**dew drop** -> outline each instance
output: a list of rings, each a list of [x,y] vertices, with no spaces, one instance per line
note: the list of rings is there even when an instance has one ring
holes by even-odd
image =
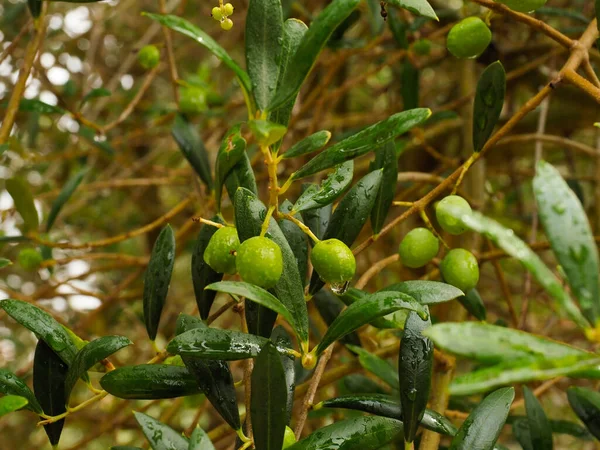
[[[351,282],[347,281],[341,284],[337,283],[332,283],[331,286],[331,290],[337,295],[343,295],[348,289],[350,283]]]

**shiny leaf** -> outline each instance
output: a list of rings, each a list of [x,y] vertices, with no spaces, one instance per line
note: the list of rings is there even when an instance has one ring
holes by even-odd
[[[548,419],[539,400],[535,396],[530,389],[525,386],[523,389],[523,394],[525,401],[525,405],[527,416],[530,441],[533,448],[537,450],[553,450],[553,445],[552,430]]]
[[[172,126],[171,133],[184,157],[185,157],[196,173],[209,189],[212,188],[213,183],[208,155],[203,143],[193,124],[189,123],[182,115],[177,115]]]
[[[0,398],[0,417],[1,417],[11,412],[16,411],[27,406],[28,402],[26,398],[20,396],[12,395],[7,395]]]
[[[207,434],[203,429],[198,427],[192,433],[189,440],[189,450],[215,450],[214,446]]]
[[[163,423],[141,412],[134,411],[133,413],[144,434],[149,442],[153,450],[189,450],[189,441],[179,433]]]
[[[448,284],[440,282],[423,280],[411,280],[393,284],[381,290],[381,292],[387,292],[392,291],[401,292],[411,296],[420,303],[424,305],[429,305],[436,304],[452,300],[464,294],[457,288]]]
[[[506,86],[506,74],[503,66],[500,61],[496,61],[488,66],[483,72],[478,82],[475,94],[473,114],[473,128],[472,135],[474,151],[478,152],[482,150],[485,144],[491,135],[500,117],[505,98]]]
[[[301,281],[305,282],[308,269],[308,256],[309,238],[295,223],[287,219],[283,219],[278,222],[279,226],[287,241],[293,253],[296,260]],[[288,213],[291,211],[292,205],[287,199],[280,206],[281,212]]]
[[[43,412],[42,408],[34,394],[26,384],[16,375],[7,369],[0,368],[0,393],[1,393],[7,396],[15,396],[25,398],[27,402],[26,408],[39,414]]]
[[[353,178],[354,162],[348,161],[335,167],[335,170],[318,186],[312,185],[302,193],[294,205],[291,214],[293,215],[299,212],[311,209],[322,207],[335,201],[340,196],[341,196],[351,183]]]
[[[349,345],[348,348],[358,356],[360,364],[364,369],[373,374],[384,382],[393,389],[397,390],[400,388],[398,374],[395,368],[387,361],[357,346]]]
[[[318,239],[322,239],[325,234],[326,230],[331,219],[333,205],[329,204],[321,208],[305,211],[301,213],[304,222]],[[309,184],[304,184],[303,188],[308,188]]]
[[[319,312],[319,313],[328,327],[337,318],[344,308],[344,303],[328,290],[322,289],[315,294],[311,300]],[[353,332],[345,336],[341,339],[341,342],[347,345],[352,345],[360,347],[361,343],[357,333]]]
[[[246,141],[241,134],[241,123],[229,129],[222,142],[218,152],[215,164],[215,199],[218,212],[221,208],[221,197],[223,185],[228,174],[239,161],[244,157],[246,150]]]
[[[435,12],[427,0],[388,0],[388,4],[396,6],[406,9],[412,13],[418,15],[431,19],[435,20],[439,20]]]
[[[80,108],[88,101],[92,99],[102,97],[106,97],[111,95],[111,93],[108,89],[102,88],[96,88],[91,90],[83,97],[83,98],[80,103]]]
[[[299,141],[287,150],[282,156],[283,159],[287,159],[315,152],[326,145],[329,141],[331,137],[331,132],[324,130],[315,133]]]
[[[460,297],[457,299],[466,310],[477,319],[481,321],[485,321],[487,316],[486,308],[480,295],[477,289],[474,288],[468,291],[467,291],[465,295]]]
[[[0,269],[4,268],[13,264],[12,263],[9,259],[4,258],[0,258]]]
[[[382,169],[382,178],[374,205],[371,211],[371,225],[374,234],[378,234],[382,229],[396,193],[398,170],[398,161],[395,146],[393,142],[389,142],[375,152],[376,158],[370,166],[370,170]]]
[[[265,120],[253,120],[248,123],[250,129],[260,146],[267,147],[279,141],[285,134],[287,130],[286,126]]]
[[[290,423],[292,415],[296,382],[295,358],[290,355],[280,354],[280,357],[284,373],[284,382],[286,393],[286,410],[285,419],[286,425]],[[280,325],[273,329],[271,336],[271,340],[277,347],[284,348],[292,348],[292,342],[290,337],[286,330]]]
[[[255,177],[247,151],[239,162],[230,170],[224,182],[230,199],[233,202],[236,190],[241,187],[250,191],[256,195],[258,191]]]
[[[570,406],[579,418],[586,426],[590,433],[600,440],[600,393],[586,388],[578,387],[570,387],[567,391],[567,395]]]

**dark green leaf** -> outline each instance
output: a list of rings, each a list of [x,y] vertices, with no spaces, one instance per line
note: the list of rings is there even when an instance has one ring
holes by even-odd
[[[16,411],[27,406],[28,402],[27,398],[19,396],[13,395],[7,395],[0,398],[0,417],[1,417],[11,412]]]
[[[144,318],[147,332],[151,340],[155,341],[161,316],[161,315],[167,296],[175,259],[175,238],[173,230],[168,224],[160,233],[154,245],[148,266],[145,273],[144,280],[143,302]]]
[[[365,412],[379,416],[401,420],[402,416],[402,411],[400,403],[392,396],[384,394],[369,394],[367,395],[349,395],[333,398],[320,403],[317,407],[322,407],[352,409]],[[426,409],[421,424],[423,427],[441,434],[452,436],[456,435],[457,429],[451,421],[433,410]]]
[[[13,264],[12,263],[9,259],[4,258],[0,258],[0,269],[4,268]]]
[[[73,360],[78,351],[65,329],[51,316],[44,311],[26,302],[18,300],[7,299],[0,302],[0,308],[4,309],[6,313],[19,323],[34,333],[40,339],[46,342],[60,357],[65,363],[70,364]]]
[[[221,197],[223,185],[228,174],[238,162],[242,159],[246,152],[246,141],[241,134],[241,123],[232,127],[226,134],[222,142],[217,155],[215,166],[215,199],[218,212],[221,208]]]
[[[212,37],[183,18],[173,15],[161,15],[149,13],[142,13],[145,15],[167,27],[183,34],[195,40],[199,43],[204,46],[210,51],[228,67],[235,73],[241,86],[245,92],[245,95],[249,95],[252,90],[250,80],[247,73],[231,58],[224,48],[219,45]]]
[[[330,147],[311,160],[292,175],[293,179],[298,179],[306,177],[349,160],[354,159],[375,149],[427,120],[431,114],[430,109],[420,108],[397,113],[382,121],[370,126]]]
[[[399,352],[398,370],[400,385],[400,400],[403,412],[404,434],[406,442],[412,442],[415,438],[418,427],[423,417],[429,398],[433,364],[433,343],[421,334],[423,330],[431,326],[430,320],[424,321],[412,312],[408,315],[405,325]]]
[[[368,174],[356,183],[348,192],[338,205],[330,220],[322,239],[324,240],[334,238],[338,239],[350,247],[358,236],[362,228],[366,222],[373,207],[382,177],[382,170],[377,170]],[[310,294],[316,293],[324,284],[315,271],[312,277],[309,289]]]
[[[39,414],[43,412],[41,407],[34,394],[23,381],[8,369],[0,368],[0,393],[10,396],[18,396],[26,399],[28,404],[27,404],[26,408]]]
[[[189,450],[189,441],[179,433],[163,423],[147,415],[140,412],[134,411],[133,413],[143,432],[150,444],[153,450]]]
[[[534,396],[530,389],[525,386],[523,389],[523,393],[528,422],[528,426],[531,444],[533,449],[540,450],[553,450],[553,445],[552,430],[548,419],[544,412],[541,404],[538,399]]]
[[[419,106],[420,75],[419,69],[412,64],[409,60],[405,60],[402,65],[401,72],[401,92],[403,104],[405,110],[416,108]]]
[[[293,222],[286,219],[282,219],[278,223],[281,230],[287,240],[296,260],[301,281],[304,285],[308,269],[308,236]],[[280,205],[280,210],[284,213],[288,213],[291,211],[292,205],[287,199]]]
[[[333,205],[329,204],[321,208],[305,211],[301,213],[303,221],[309,228],[317,238],[322,239],[330,221],[332,214]],[[303,190],[309,186],[309,184],[303,184]]]
[[[312,301],[319,312],[319,313],[328,327],[337,318],[344,308],[344,304],[334,295],[328,290],[322,289],[314,295]],[[360,347],[361,343],[357,333],[354,332],[347,335],[340,340],[345,344]]]
[[[64,401],[68,405],[70,394],[78,379],[97,363],[111,355],[122,348],[132,344],[130,340],[125,337],[119,336],[104,336],[92,341],[81,349],[77,354],[69,368],[68,372],[66,376],[64,389],[65,393],[65,397]]]
[[[508,254],[520,261],[546,291],[556,300],[561,311],[565,312],[580,328],[586,328],[590,325],[566,292],[557,278],[552,272],[528,246],[509,229],[477,212],[472,212],[468,214],[462,214],[462,211],[456,211],[455,216],[463,222],[467,228],[483,234],[494,242]]]
[[[23,219],[25,231],[37,231],[39,226],[39,220],[38,213],[35,207],[33,196],[27,183],[22,178],[13,178],[5,181],[5,185],[6,189],[12,198],[16,209]]]
[[[396,6],[406,9],[412,13],[418,15],[435,20],[439,20],[435,12],[427,0],[388,0],[388,4]]]
[[[251,166],[250,160],[246,152],[239,162],[231,169],[225,180],[225,185],[230,199],[233,202],[236,190],[241,187],[247,189],[256,195],[258,191],[254,172]]]
[[[415,299],[420,303],[424,305],[429,305],[436,304],[452,300],[462,295],[462,291],[448,284],[434,281],[418,280],[412,280],[393,284],[381,290],[381,292],[393,291],[402,292],[409,295]]]
[[[198,427],[193,432],[190,437],[189,442],[189,450],[215,450],[214,446],[207,434],[203,429]]]
[[[23,112],[34,112],[44,114],[64,114],[65,110],[61,108],[41,101],[36,99],[29,99],[21,98],[19,106],[19,110]]]
[[[173,123],[171,131],[172,135],[179,147],[182,153],[197,174],[210,190],[212,188],[213,182],[207,152],[199,135],[192,124],[187,121],[183,116],[177,115]]]
[[[115,397],[126,399],[154,399],[175,398],[197,394],[201,392],[193,375],[184,367],[174,365],[154,364],[150,365],[126,366],[118,368],[105,374],[100,381],[101,387]]]
[[[450,450],[492,450],[506,421],[511,405],[514,399],[514,388],[503,388],[495,391],[486,397],[473,411],[465,421],[454,438],[451,445]]]
[[[372,379],[364,375],[360,374],[351,374],[343,378],[343,385],[347,391],[356,394],[378,394],[387,395],[388,391],[379,384]]]
[[[253,94],[258,110],[265,111],[275,92],[280,68],[279,64],[283,34],[283,21],[281,0],[251,0],[248,5],[246,20],[245,40],[246,46],[246,66],[251,82]]]
[[[46,415],[53,416],[60,415],[66,411],[64,389],[68,366],[61,359],[45,342],[40,340],[36,347],[33,365],[33,383],[35,395],[43,411]],[[65,419],[62,419],[44,426],[45,431],[52,446],[57,446],[64,426]]]
[[[204,224],[200,231],[192,254],[191,263],[191,269],[192,279],[196,301],[201,318],[206,321],[210,313],[210,310],[217,292],[205,290],[206,286],[222,279],[223,275],[216,272],[205,262],[203,256],[206,248],[212,236],[218,228]],[[222,219],[218,216],[214,216],[211,220],[219,223],[223,223]]]
[[[267,236],[275,242],[281,248],[283,259],[283,274],[273,289],[275,296],[291,313],[301,345],[307,345],[308,339],[308,316],[304,294],[303,284],[299,274],[296,259],[284,235],[281,231],[275,219],[271,218],[267,232]],[[235,221],[239,237],[241,242],[259,234],[266,214],[267,209],[253,193],[244,189],[238,189],[234,199],[235,211]]]
[[[280,354],[281,361],[285,377],[286,403],[286,410],[285,419],[286,425],[290,423],[293,410],[294,397],[296,381],[295,378],[295,359],[293,356],[289,355]],[[275,343],[276,346],[283,348],[292,348],[292,342],[290,337],[286,330],[280,325],[273,329],[271,336],[271,341]]]
[[[450,386],[450,394],[455,395],[469,395],[488,391],[494,388],[519,383],[524,383],[534,381],[541,381],[560,376],[576,375],[581,372],[590,369],[595,369],[600,363],[600,358],[596,355],[574,355],[558,358],[548,358],[508,360],[491,367],[477,370],[455,378]]]
[[[370,372],[383,381],[394,390],[399,390],[400,386],[399,383],[398,374],[394,367],[387,361],[357,346],[349,345],[348,348],[353,352],[357,354],[360,363],[363,368],[369,372]]]
[[[287,130],[286,126],[265,120],[253,120],[248,123],[251,130],[259,145],[267,147],[279,141],[285,134]]]
[[[102,88],[96,88],[91,90],[85,95],[81,101],[80,106],[80,108],[88,101],[92,99],[102,97],[106,97],[111,95],[111,92],[107,89],[100,87]]]
[[[169,353],[208,359],[235,360],[245,359],[257,356],[267,339],[262,337],[231,330],[224,330],[213,328],[200,328],[188,331],[174,338],[168,345],[167,349]],[[291,350],[279,347],[278,350],[283,354],[290,354]]]
[[[297,334],[299,334],[295,321],[290,312],[279,300],[267,291],[255,285],[243,282],[229,281],[222,281],[207,286],[206,289],[214,290],[240,296],[266,307],[279,314],[290,324]]]
[[[330,326],[316,349],[316,354],[319,355],[330,345],[344,336],[352,332],[376,318],[401,309],[413,310],[426,320],[428,316],[426,308],[420,304],[413,298],[403,293],[397,292],[380,292],[369,295],[353,304],[341,313],[338,317]]]
[[[557,169],[545,161],[540,161],[537,165],[533,184],[534,192],[539,213],[546,234],[559,263],[566,274],[573,293],[578,300],[584,315],[592,324],[596,324],[600,318],[600,273],[598,251],[585,210],[575,194],[561,176]]]
[[[46,232],[49,232],[63,206],[70,198],[81,182],[89,170],[85,168],[79,171],[71,178],[67,182],[54,202],[47,219]]]
[[[480,295],[477,289],[474,288],[468,291],[467,291],[465,295],[460,297],[457,299],[467,311],[477,319],[481,321],[485,321],[487,316],[486,308]]]
[[[371,225],[374,234],[378,234],[382,228],[396,193],[398,170],[398,162],[394,142],[389,142],[374,153],[376,156],[369,170],[383,169],[382,178],[374,205],[371,211]]]
[[[282,85],[288,77],[288,72],[290,69],[290,62],[308,28],[305,23],[297,19],[292,18],[285,21],[283,25],[283,40],[281,46],[281,52],[279,62],[279,70],[276,91],[280,90]],[[269,114],[269,120],[287,127],[289,122],[294,104],[296,100],[297,95],[292,97]],[[274,146],[277,150],[281,144],[281,141]]]
[[[334,0],[318,15],[304,35],[288,64],[293,70],[286,72],[284,81],[278,87],[274,97],[269,104],[269,110],[273,111],[285,103],[297,94],[306,78],[314,65],[318,56],[336,27],[345,20],[358,5],[361,0]]]
[[[570,387],[567,391],[567,395],[570,406],[579,418],[586,426],[590,432],[600,441],[600,393],[591,390],[586,388],[578,387]]]
[[[523,450],[535,450],[531,443],[531,436],[529,427],[529,423],[527,418],[521,418],[516,420],[512,424],[512,431],[514,436],[519,443],[523,448]]]
[[[369,294],[367,292],[354,288],[349,288],[346,292],[338,296],[341,301],[348,306],[360,300]],[[398,328],[403,328],[404,322],[399,322],[381,317],[370,322],[370,326],[371,325],[377,328],[385,329],[389,328],[393,329]]]
[[[251,415],[255,446],[262,450],[281,450],[285,431],[287,414],[287,398],[285,374],[279,353],[272,342],[268,340],[256,358],[251,380]]]
[[[42,5],[42,1],[40,0],[29,0],[27,1],[29,9],[33,17],[36,19],[38,18],[41,12]]]
[[[286,151],[282,156],[283,159],[287,159],[315,152],[327,144],[331,137],[331,132],[324,130],[315,133],[299,141]]]
[[[369,450],[376,450],[401,435],[403,430],[402,423],[398,420],[382,417],[363,416],[340,421],[333,424],[317,430],[309,436],[291,446],[286,450],[350,450],[354,449]]]
[[[291,214],[294,215],[299,212],[311,209],[319,208],[334,202],[347,188],[351,184],[353,176],[354,165],[354,161],[348,161],[335,167],[335,170],[322,182],[320,186],[311,185],[303,192],[294,205]]]
[[[473,130],[472,135],[474,151],[478,153],[482,149],[492,133],[500,117],[505,98],[506,86],[506,74],[503,66],[500,61],[496,61],[488,66],[482,74],[478,82],[475,95],[473,115]]]

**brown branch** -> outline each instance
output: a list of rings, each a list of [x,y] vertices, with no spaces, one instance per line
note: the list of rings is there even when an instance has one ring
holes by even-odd
[[[589,96],[597,102],[600,103],[600,89],[590,82],[585,78],[579,75],[578,73],[571,69],[568,69],[563,72],[563,77],[574,85],[578,87]]]

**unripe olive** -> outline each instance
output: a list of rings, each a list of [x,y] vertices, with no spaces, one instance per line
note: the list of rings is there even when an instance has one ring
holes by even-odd
[[[284,439],[282,447],[282,450],[284,450],[291,446],[297,442],[293,430],[288,426],[286,426],[285,430]]]
[[[188,114],[197,114],[203,112],[207,109],[207,97],[206,90],[203,88],[195,86],[182,86],[179,91],[180,95],[179,107],[182,112]]]
[[[492,34],[487,25],[479,17],[468,17],[452,27],[447,37],[447,47],[450,53],[459,58],[475,58],[482,54],[491,42]]]
[[[460,216],[464,214],[470,214],[472,210],[468,202],[462,197],[454,195],[450,195],[441,200],[436,206],[436,217],[439,224],[443,230],[453,235],[459,235],[466,231],[467,229],[460,219]]]
[[[148,70],[156,67],[160,60],[160,51],[156,46],[152,45],[145,45],[138,53],[138,62],[144,69]]]
[[[235,274],[236,270],[236,253],[240,244],[236,228],[231,227],[222,227],[215,232],[211,238],[204,252],[204,261],[214,270],[219,273]]]
[[[356,270],[356,263],[354,255],[347,245],[337,239],[329,239],[316,243],[311,254],[311,261],[315,270],[323,281],[327,282],[333,285],[343,283],[352,279]]]
[[[439,242],[437,238],[431,231],[426,228],[415,228],[408,233],[403,239],[399,248],[399,253],[402,263],[409,268],[416,268],[424,266],[436,256],[439,250]]]
[[[27,248],[20,251],[17,257],[18,262],[21,267],[26,270],[31,271],[37,270],[40,266],[43,261],[43,256],[35,249],[31,248]]]
[[[479,268],[477,260],[472,253],[464,249],[452,249],[444,258],[440,266],[440,271],[445,282],[456,287],[465,293],[476,286],[479,280]]]
[[[418,55],[425,56],[429,54],[431,50],[431,41],[427,39],[422,39],[415,41],[412,46],[412,49],[414,53]]]
[[[240,246],[237,253],[236,264],[237,270],[243,281],[256,285],[265,289],[272,288],[279,280],[283,271],[283,260],[281,250],[275,242],[265,237],[259,237],[257,236],[244,241]]]

